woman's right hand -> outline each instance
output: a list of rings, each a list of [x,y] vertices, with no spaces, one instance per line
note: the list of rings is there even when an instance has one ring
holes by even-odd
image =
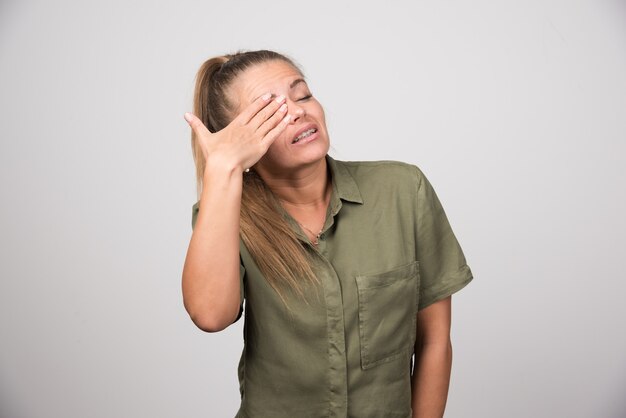
[[[215,133],[210,132],[198,117],[190,113],[185,113],[184,117],[192,129],[201,148],[208,166],[210,161],[243,171],[252,166],[266,153],[270,146],[289,124],[290,115],[286,115],[287,109],[284,96],[280,96],[273,100],[271,94],[267,93],[257,99],[248,106],[223,129]]]

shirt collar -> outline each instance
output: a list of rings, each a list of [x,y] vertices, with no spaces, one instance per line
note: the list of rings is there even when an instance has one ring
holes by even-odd
[[[326,158],[332,178],[333,190],[338,198],[350,202],[363,204],[361,194],[356,182],[353,177],[345,166],[342,161],[335,160],[327,154]]]

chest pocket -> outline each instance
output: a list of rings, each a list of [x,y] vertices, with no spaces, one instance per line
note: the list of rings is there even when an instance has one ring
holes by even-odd
[[[356,276],[359,306],[358,311],[361,360],[362,369],[367,369],[386,362],[405,356],[410,357],[415,339],[416,329],[416,318],[418,306],[419,272],[419,266],[416,260],[409,264],[398,267],[386,272],[372,275]]]

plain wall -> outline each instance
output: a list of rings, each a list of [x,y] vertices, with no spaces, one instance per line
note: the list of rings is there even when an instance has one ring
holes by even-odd
[[[626,284],[623,261],[626,250],[626,7],[624,1],[594,0],[318,2],[169,2],[5,1],[0,2],[0,361],[0,418],[233,417],[239,403],[236,369],[242,346],[242,320],[221,333],[207,334],[194,327],[183,307],[180,278],[191,231],[191,206],[197,201],[189,131],[182,114],[190,109],[195,73],[205,58],[241,49],[274,49],[292,56],[304,69],[312,89],[326,110],[334,157],[346,160],[396,159],[419,165],[434,185],[476,279],[453,298],[454,365],[446,417],[495,418],[626,417]]]

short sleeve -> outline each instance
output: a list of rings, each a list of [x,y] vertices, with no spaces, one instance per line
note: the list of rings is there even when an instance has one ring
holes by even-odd
[[[242,262],[240,256],[240,264],[239,268],[240,272],[240,310],[238,315],[234,322],[235,322],[241,318],[243,311],[243,304],[245,295],[244,286],[244,279],[246,270]],[[192,217],[191,222],[192,230],[194,229],[196,222],[199,210],[199,201],[192,206]]]
[[[463,288],[473,279],[473,275],[449,222],[441,203],[431,184],[422,171],[416,167],[418,178],[417,190],[416,251],[416,256],[419,264],[420,284],[420,290],[418,311],[453,294]]]

